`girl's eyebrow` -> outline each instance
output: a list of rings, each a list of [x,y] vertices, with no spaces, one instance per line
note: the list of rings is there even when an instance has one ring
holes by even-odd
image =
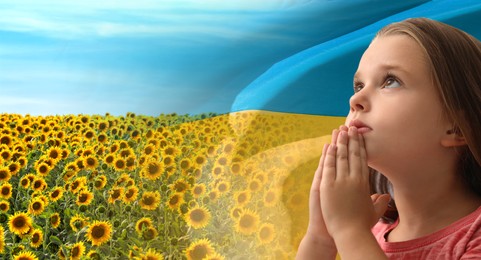
[[[399,71],[406,74],[409,74],[409,72],[401,66],[396,64],[383,64],[376,69],[378,71],[382,69],[382,70],[387,71]],[[360,78],[361,74],[359,70],[357,71],[356,71],[353,77],[354,81],[358,80]]]

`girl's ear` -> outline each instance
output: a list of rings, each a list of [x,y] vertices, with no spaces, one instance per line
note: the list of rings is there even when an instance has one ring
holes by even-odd
[[[456,127],[455,128],[447,130],[441,140],[441,145],[445,147],[453,147],[466,145],[466,141],[460,130]]]

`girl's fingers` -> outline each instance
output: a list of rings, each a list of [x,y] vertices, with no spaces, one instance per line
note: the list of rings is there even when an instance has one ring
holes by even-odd
[[[358,129],[354,127],[350,127],[348,131],[349,140],[348,147],[349,168],[351,174],[362,174],[362,163],[360,153],[360,149],[359,136],[357,130]]]
[[[348,134],[346,131],[340,131],[337,142],[336,161],[336,177],[340,177],[347,176],[349,175],[349,171],[348,148],[349,139]]]
[[[367,178],[369,178],[369,168],[367,164],[367,154],[365,146],[364,138],[361,134],[358,135],[360,151],[361,170],[362,175],[366,177]]]
[[[332,132],[331,140],[331,144],[335,144],[337,143],[338,135],[340,131],[338,129],[334,129]]]
[[[312,183],[311,190],[319,190],[319,188],[322,176],[322,170],[324,162],[329,144],[324,144],[324,145],[319,163],[318,167],[315,172],[314,177],[314,179]]]
[[[330,144],[332,145],[329,145],[327,150],[326,155],[324,162],[322,172],[321,185],[321,187],[324,182],[324,184],[331,183],[336,179],[336,150],[337,148],[335,144]]]

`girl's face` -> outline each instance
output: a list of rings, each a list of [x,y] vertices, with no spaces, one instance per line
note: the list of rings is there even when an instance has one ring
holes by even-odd
[[[442,151],[441,139],[451,127],[450,123],[443,117],[441,102],[431,76],[431,71],[423,52],[416,42],[408,36],[402,35],[390,35],[376,38],[370,45],[361,58],[358,69],[354,77],[354,89],[355,93],[350,100],[350,111],[345,124],[356,126],[365,138],[369,166],[379,171],[408,164],[413,164]]]

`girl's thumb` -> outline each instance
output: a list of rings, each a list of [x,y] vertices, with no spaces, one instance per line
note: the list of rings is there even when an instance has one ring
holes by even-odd
[[[373,225],[378,222],[379,219],[383,216],[386,211],[388,207],[388,204],[391,198],[392,197],[388,194],[372,194],[371,197],[373,204],[375,212],[375,218],[373,221]]]

